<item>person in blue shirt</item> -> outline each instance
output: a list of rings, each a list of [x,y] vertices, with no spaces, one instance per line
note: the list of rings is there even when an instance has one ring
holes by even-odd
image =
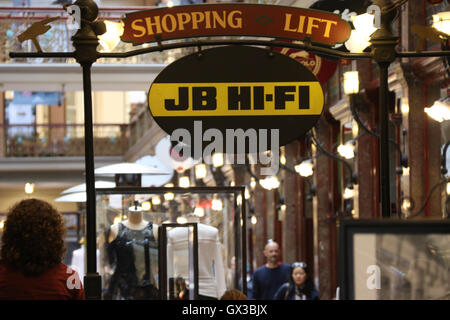
[[[309,273],[309,270],[305,262],[296,262],[292,264],[292,272],[289,281],[281,286],[277,291],[274,297],[275,300],[318,300],[319,296],[318,292]]]
[[[276,292],[280,286],[288,281],[291,271],[291,266],[279,261],[280,255],[279,244],[273,241],[269,241],[266,245],[264,250],[264,254],[266,258],[266,264],[258,268],[253,275],[253,283],[252,298],[256,300],[273,300]]]

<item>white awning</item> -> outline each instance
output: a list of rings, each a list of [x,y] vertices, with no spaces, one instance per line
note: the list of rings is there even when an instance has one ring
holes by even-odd
[[[54,92],[71,91],[83,91],[82,76],[82,67],[78,64],[56,64],[58,63],[36,64],[17,63],[15,64],[0,64],[0,91],[50,91]],[[152,82],[155,78],[164,68],[166,64],[138,64],[134,65],[116,64],[94,64],[91,69],[92,90],[97,91],[148,91]]]

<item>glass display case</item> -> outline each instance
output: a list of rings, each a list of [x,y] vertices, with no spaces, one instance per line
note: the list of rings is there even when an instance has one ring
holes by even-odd
[[[97,246],[99,253],[97,269],[102,278],[103,298],[115,300],[136,299],[219,299],[227,289],[236,288],[246,292],[246,268],[244,268],[247,254],[246,245],[246,222],[245,187],[160,187],[156,188],[130,187],[119,187],[108,189],[96,189],[97,218],[96,222]]]
[[[425,300],[450,299],[450,221],[443,220],[437,221],[418,221],[390,220],[386,221],[374,220],[350,220],[348,221],[340,221],[339,232],[339,277],[340,299],[371,300]]]

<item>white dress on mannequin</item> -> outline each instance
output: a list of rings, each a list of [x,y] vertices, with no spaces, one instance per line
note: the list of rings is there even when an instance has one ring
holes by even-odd
[[[204,224],[198,223],[198,254],[199,276],[199,294],[205,296],[216,298],[220,298],[226,290],[226,286],[224,266],[221,251],[223,246],[219,241],[218,229]],[[177,227],[168,232],[168,256],[167,271],[168,277],[177,277],[181,276],[185,279],[189,279],[189,261],[188,238],[188,228],[182,227]]]
[[[85,264],[86,248],[85,244],[82,244],[80,248],[73,251],[72,253],[71,268],[75,270],[80,276],[80,280],[84,286]],[[97,266],[101,265],[100,264],[100,252],[97,248],[96,252],[97,256]]]

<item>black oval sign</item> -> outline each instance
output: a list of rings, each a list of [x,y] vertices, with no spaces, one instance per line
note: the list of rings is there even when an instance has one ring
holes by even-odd
[[[159,126],[171,136],[176,129],[186,129],[193,137],[186,143],[194,147],[194,141],[201,141],[204,148],[205,142],[217,139],[217,134],[222,133],[223,151],[229,153],[231,140],[235,146],[239,144],[239,138],[247,138],[244,144],[250,147],[254,145],[254,135],[260,140],[265,137],[268,142],[266,150],[273,144],[271,138],[276,131],[279,137],[278,146],[285,145],[306,133],[318,120],[323,110],[324,96],[319,80],[305,67],[295,60],[279,53],[256,47],[244,46],[228,46],[209,49],[183,57],[166,67],[156,78],[150,88],[148,95],[149,107],[152,115]],[[262,143],[258,142],[258,153],[265,151]],[[234,132],[237,142],[231,136]],[[241,153],[234,147],[234,153]]]

